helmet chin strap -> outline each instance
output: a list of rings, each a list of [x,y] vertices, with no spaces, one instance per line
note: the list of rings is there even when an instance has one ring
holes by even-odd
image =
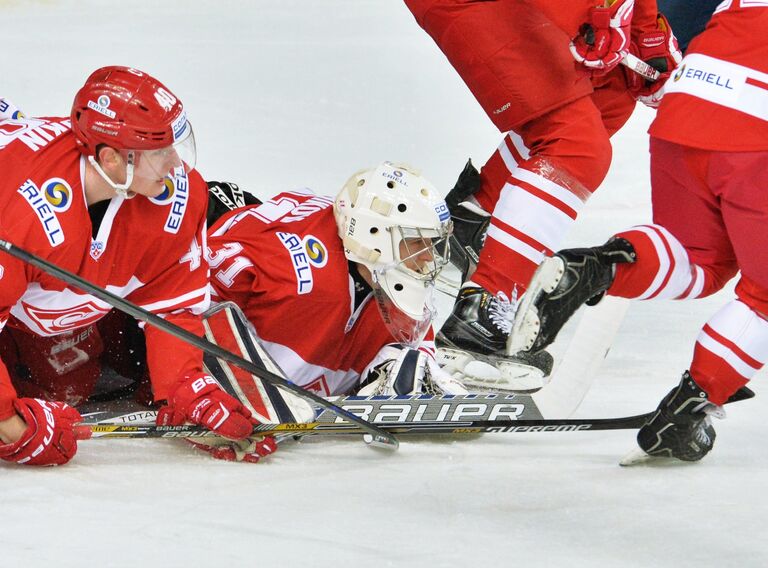
[[[128,152],[126,171],[126,181],[122,184],[117,184],[108,177],[96,160],[94,156],[88,156],[89,162],[96,171],[109,186],[113,188],[118,195],[126,199],[130,199],[136,196],[134,195],[129,195],[128,190],[133,181],[134,173],[134,154],[133,150]]]

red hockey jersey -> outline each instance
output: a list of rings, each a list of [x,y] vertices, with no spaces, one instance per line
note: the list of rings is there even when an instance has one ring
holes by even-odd
[[[664,86],[665,94],[657,116],[649,131],[652,136],[682,145],[709,150],[732,151],[768,151],[768,42],[764,36],[768,31],[768,0],[725,0],[717,8],[705,31],[693,40],[683,61]]]
[[[355,286],[337,229],[333,213],[333,198],[314,194],[308,190],[281,194],[261,205],[238,209],[221,218],[209,231],[211,282],[218,299],[235,302],[243,310],[270,354],[292,382],[323,395],[344,394],[354,389],[362,372],[376,357],[383,346],[396,343],[383,322],[371,294],[355,308]],[[434,346],[430,340],[423,347],[428,352]]]
[[[130,199],[117,196],[112,199],[94,238],[83,186],[86,162],[77,149],[68,118],[12,118],[0,121],[0,188],[3,206],[0,210],[0,237],[31,252],[159,315],[176,313],[167,317],[202,335],[200,320],[189,312],[202,313],[209,305],[208,268],[203,253],[206,248],[205,219],[208,186],[196,171],[177,175],[164,194],[151,199],[140,196]],[[111,310],[109,305],[5,254],[0,254],[0,330],[10,320],[13,325],[24,326],[38,335],[49,336],[90,325]],[[170,385],[182,371],[203,369],[200,352],[149,326],[146,330],[148,359],[156,399],[166,398]],[[15,395],[5,366],[0,363],[0,419],[10,416]]]

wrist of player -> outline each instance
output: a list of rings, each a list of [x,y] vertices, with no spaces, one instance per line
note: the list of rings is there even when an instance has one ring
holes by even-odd
[[[222,389],[216,380],[206,373],[199,372],[181,377],[168,399],[167,404],[158,411],[157,421],[158,425],[180,425],[188,422],[201,425],[226,438],[234,440],[246,439],[252,432],[254,423],[250,411],[237,400]]]
[[[588,21],[580,27],[579,34],[571,42],[569,48],[574,59],[588,69],[595,75],[601,75],[610,72],[622,61],[629,51],[630,47],[630,31],[634,4],[634,0],[615,0],[606,7],[595,7],[590,9]]]
[[[24,425],[23,431],[18,435],[18,422],[10,419],[16,432],[9,437],[19,437],[14,441],[0,445],[0,459],[27,465],[49,466],[67,463],[76,453],[78,440],[90,437],[90,430],[85,427],[78,427],[77,424],[83,420],[80,414],[73,408],[63,402],[49,402],[38,399],[22,398],[14,401],[14,407]]]
[[[663,94],[662,89],[663,85],[682,60],[682,56],[675,36],[664,14],[658,14],[656,30],[635,35],[630,46],[630,52],[656,69],[661,74],[656,81],[650,81],[629,70],[625,70],[625,75],[627,80],[628,90],[635,99],[653,108],[657,107]]]
[[[0,420],[0,443],[5,444],[11,444],[19,440],[27,429],[27,425],[21,417],[14,411],[13,415],[3,420]]]

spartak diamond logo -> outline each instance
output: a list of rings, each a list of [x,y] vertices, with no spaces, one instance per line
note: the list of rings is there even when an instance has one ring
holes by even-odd
[[[109,308],[102,308],[93,302],[89,302],[68,308],[55,310],[49,310],[41,308],[22,302],[22,306],[27,316],[31,319],[41,328],[50,333],[59,333],[86,326],[96,322],[109,312]]]

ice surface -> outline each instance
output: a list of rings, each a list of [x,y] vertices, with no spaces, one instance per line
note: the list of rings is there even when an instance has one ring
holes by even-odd
[[[96,441],[83,443],[74,463],[62,468],[37,470],[0,464],[0,567],[36,566],[292,567],[431,566],[611,567],[768,566],[765,485],[768,467],[759,398],[730,407],[713,453],[698,465],[621,468],[616,463],[634,443],[633,432],[494,435],[463,441],[404,441],[396,454],[380,453],[354,441],[312,442],[289,446],[259,465],[219,463],[172,441]],[[401,2],[393,0],[109,1],[0,0],[2,16],[0,91],[32,115],[68,114],[73,94],[93,68],[109,64],[132,65],[155,74],[183,99],[196,131],[200,171],[209,179],[229,179],[262,196],[305,185],[330,194],[356,169],[387,159],[414,163],[441,188],[450,188],[469,155],[480,165],[501,139],[463,84]],[[584,417],[632,414],[652,409],[688,363],[699,327],[731,293],[694,303],[659,302],[633,306],[615,346],[577,415]],[[569,237],[568,244],[597,244],[620,228],[650,220],[646,129],[652,114],[641,108],[616,139],[612,172]],[[758,395],[765,376],[755,380]]]

